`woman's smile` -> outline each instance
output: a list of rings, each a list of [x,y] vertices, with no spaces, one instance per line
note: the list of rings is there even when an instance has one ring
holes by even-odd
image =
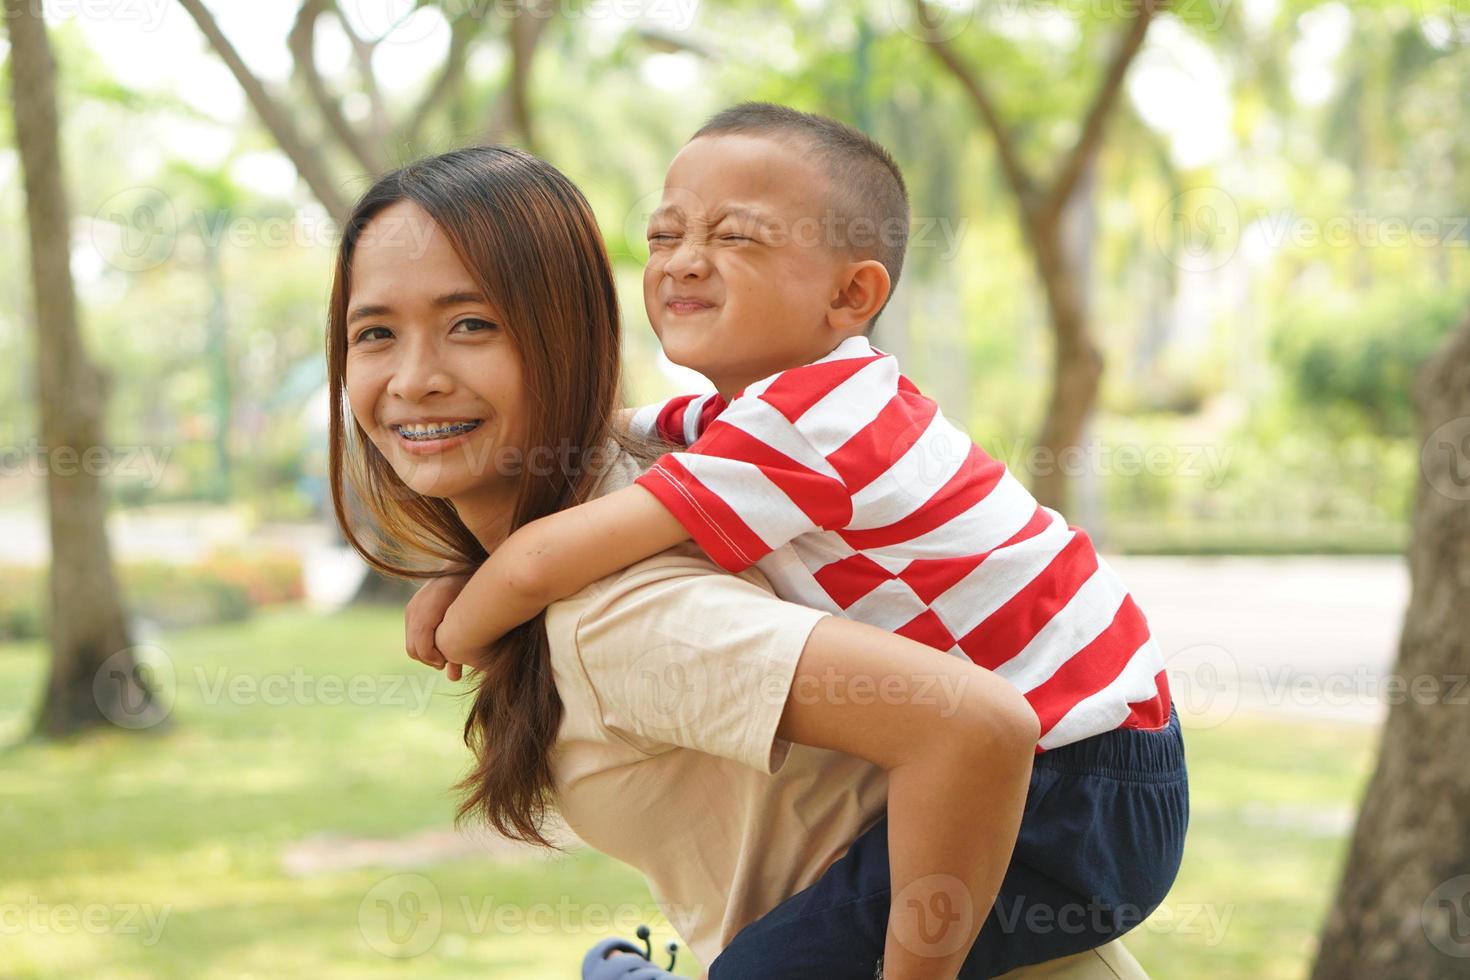
[[[439,453],[463,444],[468,440],[470,434],[482,426],[483,419],[463,419],[459,420],[408,421],[388,424],[388,428],[394,432],[400,445],[405,451],[415,454],[430,454]]]

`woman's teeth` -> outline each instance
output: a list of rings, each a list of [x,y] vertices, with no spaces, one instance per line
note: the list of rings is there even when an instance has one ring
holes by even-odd
[[[399,434],[410,441],[422,441],[452,437],[471,431],[479,426],[482,420],[474,420],[465,422],[426,424],[403,424],[395,427]]]

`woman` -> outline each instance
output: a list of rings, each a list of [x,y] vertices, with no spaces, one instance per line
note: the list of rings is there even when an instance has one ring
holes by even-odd
[[[1038,722],[1019,692],[989,672],[882,631],[775,599],[758,573],[726,576],[691,548],[676,549],[600,582],[507,636],[479,683],[464,735],[476,757],[459,815],[483,819],[507,836],[544,844],[547,812],[554,809],[584,841],[641,869],[659,903],[714,976],[845,976],[829,957],[841,952],[890,978],[994,975],[1024,962],[1021,936],[1008,933],[983,963],[965,959],[1007,872],[991,841],[1015,841],[1028,789]],[[470,567],[520,524],[628,482],[653,454],[614,429],[620,334],[611,272],[591,211],[575,188],[550,166],[514,149],[477,147],[422,161],[382,178],[361,200],[344,228],[331,300],[328,355],[332,387],[331,480],[338,516],[350,541],[375,567],[390,574],[426,577],[445,564]],[[874,881],[881,871],[881,919],[851,917],[852,936],[833,937],[845,918],[823,903],[842,874]],[[781,963],[739,938],[780,905],[786,936],[800,936],[802,915],[819,917],[827,929],[817,950],[780,940]],[[890,848],[860,867],[847,847],[885,814]],[[347,521],[343,501],[349,479],[377,523],[371,541]],[[640,977],[663,974],[628,956],[607,970]]]

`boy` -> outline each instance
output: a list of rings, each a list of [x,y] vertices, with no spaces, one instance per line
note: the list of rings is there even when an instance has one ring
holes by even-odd
[[[669,359],[706,375],[719,394],[679,399],[635,413],[632,426],[686,447],[661,458],[636,485],[523,526],[484,563],[445,612],[433,643],[449,662],[475,665],[495,640],[560,598],[691,537],[722,567],[736,572],[756,563],[783,598],[882,627],[984,666],[1017,685],[1042,721],[1033,794],[1051,793],[1055,814],[1028,813],[1006,883],[1023,905],[1105,907],[1097,928],[1027,930],[1033,918],[997,923],[1008,893],[1004,889],[971,959],[1009,968],[1097,946],[1137,924],[1163,898],[1177,868],[1187,807],[1182,758],[1160,651],[1137,606],[1082,532],[1036,502],[1014,477],[949,423],[867,338],[902,270],[909,207],[900,171],[886,150],[840,123],[777,106],[746,104],[721,112],[695,134],[670,165],[660,206],[651,217],[644,287],[648,316]],[[882,822],[843,857],[887,869]],[[1137,773],[1141,790],[1119,809],[1109,779],[1132,779],[1137,764],[1159,769]]]

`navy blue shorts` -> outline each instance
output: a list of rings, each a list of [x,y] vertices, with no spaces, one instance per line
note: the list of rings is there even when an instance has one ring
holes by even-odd
[[[1168,726],[1157,730],[1118,729],[1037,755],[1017,843],[998,899],[959,975],[960,980],[977,980],[1098,947],[1135,927],[1164,900],[1176,876],[1182,856],[1189,811],[1187,775],[1179,720],[1172,707]],[[741,931],[710,967],[710,980],[803,980],[807,978],[872,980],[877,974],[885,942],[890,900],[886,817],[864,833],[816,882]]]

